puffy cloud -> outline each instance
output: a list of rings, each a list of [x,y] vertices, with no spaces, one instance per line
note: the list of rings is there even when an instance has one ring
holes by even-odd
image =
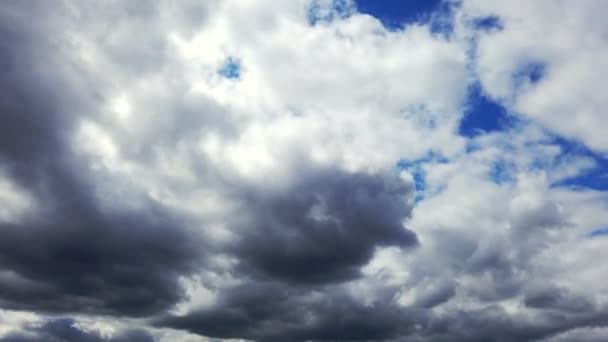
[[[173,317],[165,319],[162,324],[176,328],[185,329],[207,336],[223,338],[241,338],[266,341],[283,340],[303,341],[312,340],[326,341],[331,340],[381,340],[399,337],[415,331],[414,322],[423,318],[424,313],[405,309],[393,304],[370,306],[361,305],[358,301],[340,292],[326,291],[307,292],[297,288],[290,288],[273,283],[257,283],[227,289],[213,306],[195,312],[183,317]]]
[[[278,190],[270,188],[264,192],[246,189],[241,197],[250,212],[239,217],[240,237],[235,248],[238,256],[249,267],[268,276],[296,283],[309,283],[342,281],[359,276],[359,269],[370,260],[376,247],[389,246],[411,247],[417,244],[416,235],[402,226],[409,213],[407,206],[412,187],[397,177],[386,177],[362,174],[351,174],[328,170],[300,176],[298,183]]]
[[[535,120],[557,133],[583,142],[592,148],[605,153],[608,147],[608,141],[600,128],[605,123],[603,109],[608,104],[600,92],[603,76],[607,71],[605,37],[608,27],[600,14],[607,9],[602,1],[580,1],[574,4],[566,1],[538,1],[534,2],[518,1],[511,2],[466,0],[462,2],[462,16],[467,21],[495,17],[500,23],[500,28],[477,34],[476,70],[486,92],[507,104],[510,109]]]
[[[73,129],[79,111],[91,111],[96,102],[76,74],[75,65],[63,60],[61,47],[48,47],[53,44],[44,37],[30,34],[15,23],[2,20],[3,41],[11,46],[2,52],[4,78],[1,87],[2,97],[0,101],[3,123],[0,128],[0,160],[8,178],[35,200],[28,213],[1,223],[3,239],[0,243],[0,301],[4,308],[63,312],[83,311],[141,315],[168,308],[182,296],[177,286],[177,275],[190,271],[198,252],[185,229],[185,222],[144,194],[132,193],[137,202],[120,208],[104,205],[96,194],[97,182],[104,176],[90,171],[86,162],[74,155],[64,132]],[[14,16],[25,15],[25,5],[16,5]],[[120,184],[112,183],[112,188]]]

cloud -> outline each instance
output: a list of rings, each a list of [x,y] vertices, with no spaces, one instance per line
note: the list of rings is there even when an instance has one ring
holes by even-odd
[[[553,287],[541,287],[533,289],[525,295],[524,304],[529,307],[540,309],[552,309],[570,312],[584,312],[592,310],[592,304],[583,298],[579,298],[570,294],[565,290]]]
[[[248,207],[248,213],[239,218],[240,236],[235,252],[245,265],[271,278],[276,278],[295,283],[321,283],[343,281],[360,276],[359,269],[372,258],[375,248],[385,246],[414,247],[417,243],[416,235],[402,225],[408,214],[408,202],[411,191],[411,184],[406,183],[396,176],[388,176],[346,173],[334,170],[314,171],[308,175],[301,175],[296,183],[280,189],[244,190],[242,199]]]
[[[296,341],[319,340],[317,341],[381,340],[399,337],[415,329],[412,324],[415,316],[423,315],[413,310],[406,310],[394,305],[363,306],[356,300],[338,292],[308,292],[271,283],[257,283],[226,289],[215,305],[183,317],[170,317],[160,323],[212,337],[225,338],[240,338],[265,341],[284,340]]]
[[[465,312],[454,311],[444,317],[433,322],[432,330],[436,334],[432,337],[440,340],[449,338],[458,341],[479,341],[483,340],[502,341],[535,341],[544,339],[576,327],[585,327],[605,324],[606,315],[586,314],[573,316],[555,315],[530,315],[522,319],[517,319],[501,308],[496,306],[490,306],[480,310],[472,310]],[[460,315],[458,317],[451,315]]]
[[[143,330],[137,330],[135,329],[122,332],[111,337],[107,338],[96,332],[81,330],[73,319],[66,318],[59,318],[46,321],[41,325],[28,327],[27,331],[16,333],[12,333],[6,336],[0,338],[1,342],[18,342],[39,341],[68,342],[72,341],[93,342],[151,342],[155,341],[153,337]]]
[[[605,4],[597,1],[581,1],[575,4],[563,1],[556,3],[548,1],[529,3],[523,1],[506,3],[498,1],[462,1],[462,16],[477,23],[482,18],[497,18],[501,29],[479,34],[476,56],[476,69],[485,91],[493,97],[500,100],[515,112],[537,121],[557,133],[577,140],[602,153],[608,148],[608,140],[594,128],[602,124],[602,110],[606,105],[605,98],[597,92],[601,79],[600,75],[608,70],[603,57],[607,52],[604,36],[608,27],[598,14],[605,10]]]
[[[7,177],[17,186],[26,190],[35,200],[34,208],[23,218],[1,223],[3,239],[0,243],[0,301],[4,308],[57,312],[85,312],[142,315],[168,308],[182,296],[177,284],[177,276],[189,272],[198,254],[184,226],[185,222],[144,194],[137,195],[137,209],[122,208],[118,209],[103,204],[96,194],[98,176],[88,168],[86,162],[73,153],[64,132],[72,130],[76,123],[75,112],[91,111],[96,102],[75,74],[74,66],[63,62],[61,48],[42,50],[51,43],[43,37],[30,35],[18,26],[12,27],[4,20],[1,30],[4,42],[11,46],[2,53],[5,78],[1,86],[2,97],[0,101],[3,123],[0,128],[0,160]]]
[[[597,80],[602,71],[603,30],[601,5],[588,1],[572,4],[545,2],[513,4],[491,1],[450,1],[423,8],[422,20],[379,18],[356,11],[370,6],[350,1],[190,1],[74,2],[17,2],[0,4],[0,119],[0,341],[203,341],[229,338],[266,341],[530,341],[597,340],[606,334],[608,294],[601,280],[608,273],[606,240],[594,237],[608,221],[606,192],[592,179],[603,175],[605,148]]]

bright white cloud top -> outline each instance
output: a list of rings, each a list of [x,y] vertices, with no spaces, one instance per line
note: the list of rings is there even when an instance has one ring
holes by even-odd
[[[430,12],[404,18],[398,25],[362,11],[365,6],[346,0],[277,0],[135,1],[14,1],[0,4],[0,218],[0,341],[213,341],[220,339],[271,341],[600,341],[608,339],[608,222],[607,97],[600,89],[608,73],[608,24],[604,19],[608,4],[600,0],[562,1],[443,1]]]

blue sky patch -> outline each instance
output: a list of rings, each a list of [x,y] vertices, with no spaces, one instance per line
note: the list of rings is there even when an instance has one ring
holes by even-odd
[[[228,79],[239,79],[242,72],[242,68],[241,63],[239,59],[234,57],[228,57],[223,63],[221,67],[218,70],[218,74]]]
[[[608,236],[608,227],[605,227],[603,228],[596,229],[592,231],[587,235],[591,238],[594,238],[599,237]]]
[[[595,152],[584,145],[575,141],[560,137],[554,137],[553,143],[559,145],[564,155],[575,155],[593,159],[596,164],[594,168],[587,170],[576,176],[565,179],[553,184],[552,187],[559,187],[561,186],[579,188],[584,188],[603,191],[608,190],[608,158],[600,154]]]
[[[469,87],[469,91],[465,107],[464,115],[459,128],[459,134],[466,137],[474,137],[481,134],[503,130],[517,123],[518,119],[514,116],[508,115],[507,111],[504,106],[485,95],[481,89],[480,84],[475,84]]]
[[[411,1],[396,1],[362,0],[356,0],[357,9],[360,13],[364,13],[373,16],[382,22],[384,26],[391,30],[400,29],[406,24],[414,22],[425,21],[435,12],[442,10],[443,1],[439,0]]]
[[[473,27],[478,30],[485,31],[494,31],[501,30],[505,27],[502,21],[498,16],[488,16],[484,17],[476,18],[472,20]]]

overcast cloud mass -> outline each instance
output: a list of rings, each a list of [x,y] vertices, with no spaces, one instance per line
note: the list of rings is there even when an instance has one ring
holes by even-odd
[[[423,0],[418,1],[324,0],[146,0],[62,1],[0,1],[0,342],[173,342],[236,340],[267,341],[343,341],[456,342],[493,341],[596,342],[608,340],[608,101],[602,85],[608,77],[608,2],[601,0]]]

